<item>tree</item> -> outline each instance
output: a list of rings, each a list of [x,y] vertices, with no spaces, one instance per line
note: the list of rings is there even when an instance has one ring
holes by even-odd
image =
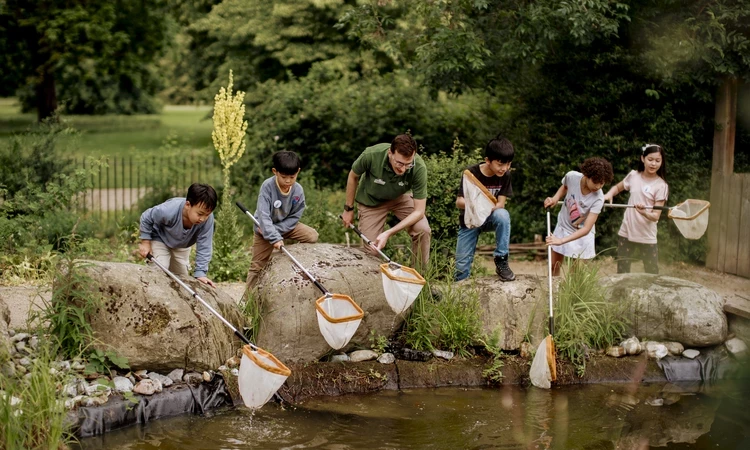
[[[153,62],[163,51],[170,37],[166,9],[166,0],[144,0],[140,2],[95,0],[73,0],[62,3],[52,0],[5,0],[0,3],[0,47],[5,51],[3,64],[0,68],[0,80],[10,81],[13,88],[17,89],[25,110],[36,109],[40,120],[52,115],[60,102],[67,112],[85,114],[153,112],[158,108],[152,96],[160,87],[159,77]]]

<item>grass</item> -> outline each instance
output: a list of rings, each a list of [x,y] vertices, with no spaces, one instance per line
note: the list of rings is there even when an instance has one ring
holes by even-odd
[[[75,144],[70,156],[78,158],[87,157],[95,158],[104,157],[143,156],[162,155],[172,149],[208,156],[213,153],[211,134],[212,128],[212,120],[205,120],[210,113],[210,107],[172,106],[168,104],[160,115],[118,115],[96,116],[67,115],[60,117],[70,126],[80,131],[80,135],[68,138]],[[13,98],[0,98],[0,142],[7,140],[14,134],[20,133],[36,123],[36,114],[22,114],[18,102]]]

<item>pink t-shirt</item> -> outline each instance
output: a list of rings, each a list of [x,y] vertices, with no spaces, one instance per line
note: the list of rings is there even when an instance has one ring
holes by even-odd
[[[645,180],[640,172],[633,170],[624,178],[623,182],[624,188],[630,192],[630,196],[628,201],[628,205],[634,205],[642,203],[648,206],[654,206],[656,202],[662,201],[666,202],[668,195],[668,185],[660,176],[653,180]],[[657,223],[646,219],[634,208],[627,208],[625,212],[623,221],[618,234],[632,242],[648,244],[657,244]]]

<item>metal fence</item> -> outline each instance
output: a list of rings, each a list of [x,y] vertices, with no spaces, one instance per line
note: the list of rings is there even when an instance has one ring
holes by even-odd
[[[158,195],[170,193],[174,196],[184,196],[189,186],[195,182],[208,183],[217,188],[221,181],[221,165],[213,156],[184,155],[186,156],[111,157],[96,158],[86,157],[74,159],[75,167],[90,170],[90,186],[73,202],[79,212],[97,217],[102,221],[109,222],[139,209],[139,201],[150,194]],[[140,205],[141,210],[146,205]]]

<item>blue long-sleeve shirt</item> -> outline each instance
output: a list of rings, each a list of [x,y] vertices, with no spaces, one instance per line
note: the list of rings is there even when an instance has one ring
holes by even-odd
[[[260,190],[255,215],[260,224],[260,229],[264,239],[269,243],[273,244],[283,239],[282,235],[294,229],[303,214],[305,207],[305,200],[303,188],[299,183],[295,183],[288,194],[283,195],[278,187],[274,176],[264,180]]]
[[[194,225],[186,230],[183,225],[182,213],[186,202],[186,198],[173,198],[163,203],[148,209],[142,213],[140,221],[140,239],[160,241],[170,248],[187,248],[197,243],[194,277],[198,278],[207,276],[209,263],[212,257],[212,241],[214,230],[214,214],[210,214],[207,220],[203,223]]]

